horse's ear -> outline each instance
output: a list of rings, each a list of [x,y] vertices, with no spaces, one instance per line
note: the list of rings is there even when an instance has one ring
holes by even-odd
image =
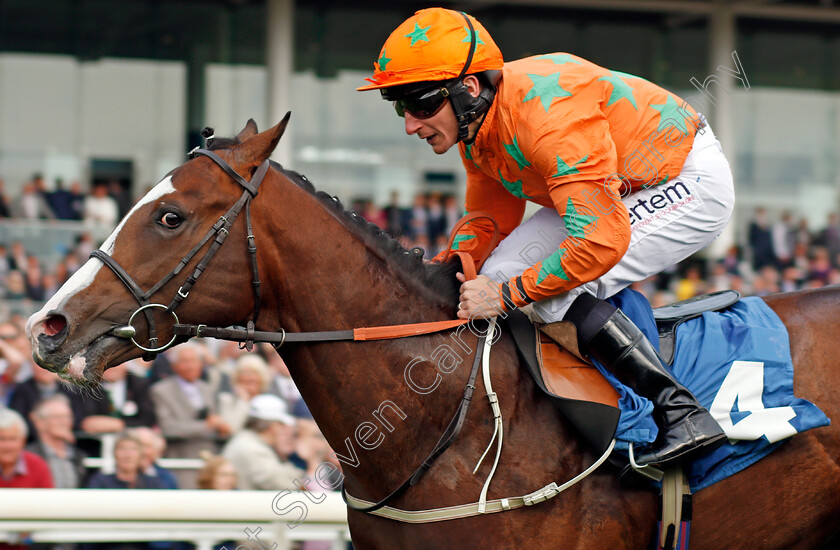
[[[267,156],[271,154],[276,147],[278,143],[285,131],[291,116],[291,111],[288,111],[282,120],[277,125],[266,132],[266,133],[270,135],[270,149]]]
[[[255,135],[248,140],[247,144],[243,144],[247,150],[247,158],[246,163],[253,167],[257,166],[270,156],[276,147],[280,139],[284,133],[292,113],[288,111],[282,121],[272,128],[264,132]]]
[[[244,128],[237,136],[237,140],[241,143],[257,134],[258,130],[256,123],[253,119],[249,119],[246,124]]]

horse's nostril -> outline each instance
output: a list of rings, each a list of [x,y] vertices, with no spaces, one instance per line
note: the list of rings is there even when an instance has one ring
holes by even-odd
[[[59,315],[52,315],[45,320],[44,325],[44,331],[47,336],[54,336],[64,330],[67,324],[66,320],[63,316]]]

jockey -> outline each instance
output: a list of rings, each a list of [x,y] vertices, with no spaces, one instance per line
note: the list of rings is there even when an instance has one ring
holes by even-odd
[[[503,239],[473,281],[462,280],[459,318],[486,318],[530,303],[543,331],[572,351],[596,358],[625,383],[652,401],[659,435],[652,445],[636,454],[638,464],[665,465],[717,447],[726,437],[711,415],[662,363],[654,347],[626,316],[603,299],[678,262],[708,245],[728,224],[734,201],[732,174],[720,146],[706,120],[680,98],[639,77],[606,69],[568,53],[540,55],[506,63],[489,33],[471,15],[435,7],[416,12],[390,35],[380,53],[371,82],[358,90],[378,89],[405,120],[405,132],[427,141],[437,155],[457,145],[467,174],[466,211],[490,213],[498,222]],[[458,232],[452,248],[477,256],[491,238],[492,224],[476,218]],[[523,223],[526,200],[544,207]]]

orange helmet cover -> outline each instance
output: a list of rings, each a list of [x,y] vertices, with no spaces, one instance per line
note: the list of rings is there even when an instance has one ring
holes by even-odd
[[[483,71],[501,69],[504,62],[501,52],[485,28],[473,17],[460,12],[442,8],[428,8],[417,12],[398,27],[387,39],[374,66],[375,70],[372,78],[365,79],[372,83],[356,89],[360,91],[384,88],[412,83],[447,80],[459,76],[467,60],[471,43],[471,34],[466,18],[472,23],[476,36],[476,49],[466,75]]]

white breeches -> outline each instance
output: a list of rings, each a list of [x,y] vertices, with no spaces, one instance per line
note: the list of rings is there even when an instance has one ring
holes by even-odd
[[[696,134],[693,146],[678,177],[666,183],[632,193],[622,199],[629,213],[631,224],[631,237],[628,251],[613,268],[599,278],[559,295],[533,303],[533,311],[540,320],[547,323],[561,320],[573,300],[582,292],[586,291],[601,299],[608,298],[631,284],[658,273],[706,247],[720,234],[729,221],[734,205],[734,190],[731,169],[711,128],[707,126]],[[506,281],[546,258],[558,248],[567,235],[563,220],[555,209],[546,207],[540,210],[519,226],[499,244],[482,267],[481,273],[498,282]]]

